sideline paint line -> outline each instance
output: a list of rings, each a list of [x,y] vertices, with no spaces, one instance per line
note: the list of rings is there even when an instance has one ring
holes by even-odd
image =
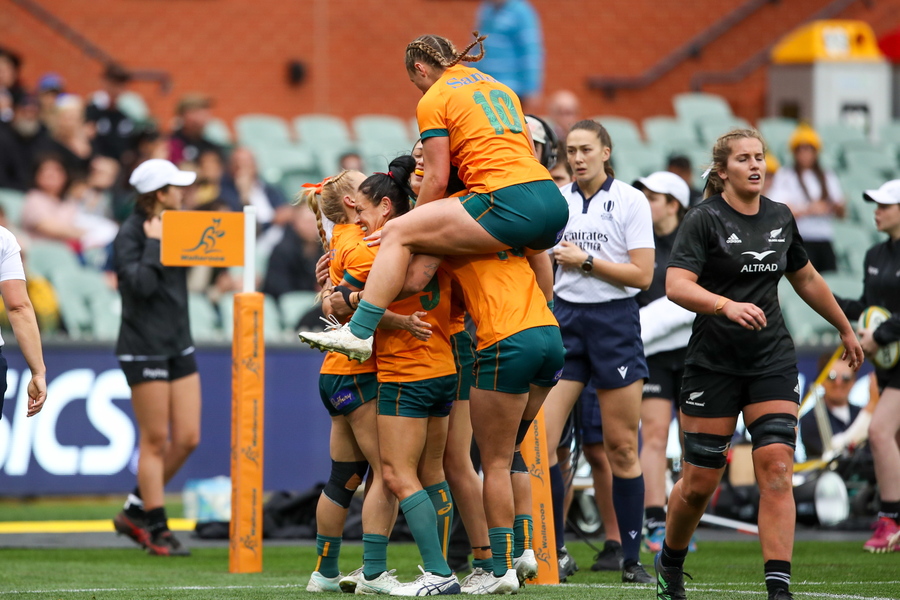
[[[822,592],[803,591],[803,596],[839,600],[896,600],[896,598],[888,597],[867,596],[848,594],[834,594]],[[688,591],[693,591],[707,593],[719,593],[733,595],[753,595],[758,596],[762,592],[758,589],[751,590],[743,589],[729,589],[709,587],[696,587],[692,585],[684,587]],[[558,586],[563,588],[570,587],[585,588],[589,589],[593,588],[610,589],[623,589],[622,585],[600,584],[558,584]],[[651,588],[647,585],[645,589]]]
[[[205,591],[228,590],[257,589],[286,589],[305,588],[305,584],[272,584],[268,585],[242,585],[220,586],[155,586],[151,588],[144,587],[112,588],[90,588],[68,589],[5,591],[0,590],[0,595],[48,594],[83,593],[110,592],[122,592],[148,590],[159,591]]]
[[[49,521],[26,521],[0,522],[0,534],[62,533],[105,532],[115,532],[111,519],[99,520]],[[196,520],[182,519],[169,519],[168,523],[171,530],[176,531],[194,531]]]

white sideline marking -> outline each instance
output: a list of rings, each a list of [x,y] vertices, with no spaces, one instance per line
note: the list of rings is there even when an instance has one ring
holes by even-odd
[[[708,593],[738,594],[745,595],[759,595],[764,589],[747,590],[733,589],[720,589],[713,586],[728,586],[749,585],[745,583],[736,583],[732,584],[724,583],[685,585],[686,591],[694,591]],[[883,597],[846,594],[836,594],[820,592],[802,591],[804,597],[826,598],[840,600],[897,600],[893,597]],[[596,588],[607,589],[623,589],[627,586],[611,584],[567,584],[558,584],[558,587]],[[841,582],[840,585],[876,585],[897,584],[897,581],[889,582]],[[798,585],[833,585],[828,582],[792,582],[791,587]],[[649,588],[652,584],[642,587]],[[636,587],[632,589],[641,589]]]

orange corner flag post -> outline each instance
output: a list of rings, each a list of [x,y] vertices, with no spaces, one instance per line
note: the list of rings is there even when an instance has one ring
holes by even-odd
[[[262,525],[265,351],[263,330],[264,316],[264,295],[255,292],[255,246],[256,220],[254,207],[245,207],[243,223],[244,261],[243,292],[234,296],[234,325],[232,375],[232,442],[231,447],[232,509],[230,528],[229,570],[233,573],[262,572]]]
[[[229,570],[233,573],[262,572],[262,523],[264,416],[264,296],[255,292],[256,208],[249,206],[244,208],[244,214],[201,211],[164,211],[162,217],[161,262],[168,266],[243,266],[243,293],[235,295],[232,376],[232,433],[231,456],[232,502],[231,508]]]
[[[230,531],[229,571],[235,573],[262,572],[262,528],[264,385],[263,294],[252,292],[235,294],[232,390],[232,447],[231,462],[232,484],[232,511]]]
[[[538,574],[535,580],[536,584],[558,584],[559,580],[551,488],[550,483],[548,451],[546,441],[544,411],[541,409],[521,445],[521,453],[531,476],[533,533],[532,545],[538,565]]]

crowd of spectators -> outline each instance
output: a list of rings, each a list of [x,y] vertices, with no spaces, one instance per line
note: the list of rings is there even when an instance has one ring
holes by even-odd
[[[111,244],[120,223],[132,213],[135,194],[127,182],[135,167],[149,158],[168,158],[182,169],[197,172],[197,182],[186,191],[185,210],[241,211],[244,205],[255,206],[259,224],[259,253],[272,257],[272,271],[259,273],[259,287],[276,298],[289,291],[315,291],[315,247],[319,243],[314,221],[305,207],[293,207],[282,191],[261,178],[253,151],[246,147],[226,148],[204,138],[204,130],[212,117],[213,101],[206,95],[193,93],[180,97],[173,118],[162,114],[140,119],[122,110],[119,100],[131,85],[131,74],[116,64],[107,65],[102,74],[102,87],[86,97],[69,92],[66,81],[57,73],[47,73],[31,84],[20,77],[21,56],[0,46],[0,190],[14,190],[24,195],[21,214],[5,222],[22,244],[26,261],[29,243],[51,241],[67,245],[85,267],[111,270]],[[207,296],[214,306],[223,295],[238,290],[241,281],[226,269],[195,268],[189,275],[191,291]],[[348,161],[359,160],[359,155],[346,157]],[[115,276],[105,278],[114,287]]]

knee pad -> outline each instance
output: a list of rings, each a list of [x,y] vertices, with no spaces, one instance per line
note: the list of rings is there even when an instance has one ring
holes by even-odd
[[[521,420],[517,433],[515,442],[517,446],[522,443],[531,427],[533,420]]]
[[[513,457],[510,472],[514,474],[521,473],[529,473],[527,465],[520,451],[515,451]]]
[[[751,436],[753,450],[767,445],[779,443],[786,445],[795,450],[798,420],[795,416],[785,413],[763,415],[746,428]]]
[[[330,477],[323,491],[326,497],[342,508],[349,508],[354,492],[362,482],[369,465],[368,461],[345,462],[332,461],[332,468]]]
[[[710,434],[684,431],[684,461],[699,468],[718,469],[724,468],[727,463],[727,453],[730,447],[731,436]]]

